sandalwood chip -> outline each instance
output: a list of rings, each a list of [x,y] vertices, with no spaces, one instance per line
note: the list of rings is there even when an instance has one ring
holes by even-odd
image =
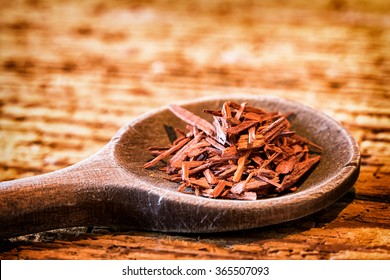
[[[150,168],[158,164],[158,169],[167,173],[166,179],[178,183],[178,191],[215,199],[227,199],[252,200],[281,195],[287,192],[297,191],[301,182],[320,160],[320,156],[311,154],[320,152],[322,147],[290,130],[291,126],[286,115],[279,112],[268,112],[262,108],[249,107],[247,102],[240,104],[229,101],[224,103],[219,110],[203,109],[204,113],[212,116],[212,123],[178,105],[172,105],[168,108],[179,118],[186,123],[188,132],[182,131],[176,128],[170,130],[179,134],[169,147],[150,146],[148,150],[154,158],[144,164],[144,168]],[[313,147],[315,151],[308,150]]]

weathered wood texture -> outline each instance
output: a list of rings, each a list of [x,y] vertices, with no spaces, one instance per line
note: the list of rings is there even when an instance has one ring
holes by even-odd
[[[275,226],[239,232],[201,235],[175,235],[136,231],[124,232],[103,228],[81,228],[62,230],[0,241],[0,259],[277,259],[390,259],[390,5],[388,1],[271,1],[188,1],[92,1],[1,1],[0,9],[0,180],[6,180],[41,174],[68,166],[85,158],[101,148],[124,123],[148,110],[180,100],[204,96],[236,93],[273,95],[301,101],[326,113],[338,120],[352,133],[359,143],[362,154],[361,174],[353,189],[335,204],[309,217]]]

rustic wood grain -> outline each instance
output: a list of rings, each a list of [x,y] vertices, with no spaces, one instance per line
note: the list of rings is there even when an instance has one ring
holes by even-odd
[[[0,5],[0,181],[42,174],[68,166],[85,158],[100,149],[123,124],[148,110],[180,100],[204,96],[237,93],[271,95],[297,100],[325,112],[342,123],[358,141],[362,154],[361,174],[353,189],[335,204],[324,210],[295,222],[247,231],[201,235],[177,235],[135,231],[122,232],[107,228],[74,228],[0,241],[0,259],[7,259],[296,259],[390,259],[390,33],[390,7],[388,1],[305,1],[224,1],[109,1],[68,1],[12,1]]]

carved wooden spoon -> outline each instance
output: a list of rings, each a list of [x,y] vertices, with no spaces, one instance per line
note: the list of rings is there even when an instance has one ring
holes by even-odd
[[[359,173],[360,155],[356,142],[340,124],[322,113],[295,102],[279,98],[247,96],[231,96],[224,98],[201,99],[180,105],[203,117],[208,118],[201,111],[206,108],[213,109],[220,108],[224,101],[230,100],[240,102],[248,101],[248,105],[264,108],[268,111],[278,110],[285,113],[292,112],[294,117],[290,120],[296,132],[323,147],[321,162],[296,192],[277,197],[253,201],[241,201],[205,198],[178,192],[177,185],[164,179],[165,173],[155,170],[144,169],[143,165],[151,158],[146,148],[153,145],[166,146],[169,142],[164,126],[183,127],[184,123],[176,117],[165,107],[143,115],[121,128],[107,145],[96,154],[70,167],[43,175],[0,183],[0,238],[4,238],[60,228],[79,226],[111,226],[167,232],[212,232],[238,230],[265,226],[295,219],[308,215],[326,207],[344,195],[357,179]]]

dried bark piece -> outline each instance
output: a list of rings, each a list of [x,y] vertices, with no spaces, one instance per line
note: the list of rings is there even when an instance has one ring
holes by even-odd
[[[281,187],[283,186],[274,180],[279,178],[275,177],[275,179],[270,179],[264,176],[260,175],[256,175],[256,177],[265,182],[270,184],[274,186],[278,189],[283,188]]]
[[[244,112],[251,112],[261,114],[267,113],[265,111],[259,108],[257,108],[249,106],[245,106]],[[237,102],[229,101],[228,102],[227,102],[229,105],[230,106],[235,109],[239,109],[241,108],[241,104],[235,103]]]
[[[222,108],[221,112],[223,117],[226,119],[231,118],[232,116],[230,108],[228,104],[228,103],[225,102],[222,107]]]
[[[225,179],[229,177],[237,170],[238,166],[236,165],[232,165],[228,168],[225,168],[224,167],[223,172],[219,173],[218,176],[219,179]]]
[[[189,166],[188,162],[182,162],[182,176],[181,176],[183,181],[185,181],[189,180]]]
[[[247,103],[248,102],[243,102],[240,106],[240,107],[236,113],[234,118],[238,120],[240,120],[240,119],[242,115],[245,110]]]
[[[213,191],[213,197],[215,198],[219,197],[222,193],[226,185],[226,181],[222,180],[220,180],[216,186]]]
[[[206,163],[205,163],[199,166],[194,168],[189,171],[190,173],[190,175],[192,175],[204,170],[210,167],[214,164],[216,164],[216,162],[208,162]]]
[[[235,194],[240,194],[244,192],[244,189],[247,183],[246,181],[241,181],[237,183],[231,188],[231,192]]]
[[[177,105],[170,105],[169,108],[171,111],[173,113],[178,117],[187,123],[200,129],[204,131],[206,134],[211,136],[215,134],[215,130],[213,126],[208,122],[189,111]]]
[[[230,127],[227,131],[227,133],[234,135],[234,134],[238,134],[243,131],[254,125],[258,123],[258,121],[249,120],[245,120],[247,121],[244,121],[240,124],[236,126],[232,127]]]
[[[226,198],[232,199],[243,200],[256,200],[257,198],[257,193],[255,192],[245,192],[242,194],[237,194],[231,193],[227,195],[226,194]]]
[[[262,135],[258,134],[256,134],[256,139],[251,143],[249,143],[249,135],[247,134],[243,134],[242,136],[241,134],[236,144],[238,150],[244,150],[256,148],[260,148],[264,146],[265,145],[265,141],[262,139],[264,138]]]
[[[222,151],[226,148],[225,147],[213,139],[209,137],[205,138],[205,140],[211,144],[213,146],[218,149]]]
[[[216,137],[218,142],[223,145],[226,143],[227,139],[226,128],[222,126],[220,119],[222,118],[214,116],[214,120],[213,124],[216,130]]]
[[[248,129],[248,143],[250,146],[253,145],[253,144],[256,140],[256,128],[257,127],[253,126]]]
[[[218,183],[218,181],[214,174],[213,173],[210,169],[205,169],[203,172],[203,174],[208,182],[209,184],[213,185]]]
[[[238,194],[239,194],[243,193],[248,183],[252,178],[254,173],[250,173],[246,179],[245,181],[241,181],[233,185],[230,191],[233,193]]]
[[[279,174],[286,174],[290,173],[293,169],[295,164],[296,164],[297,160],[295,156],[291,156],[286,160],[281,161],[277,166],[275,171]]]
[[[205,150],[208,154],[210,159],[211,158],[214,156],[218,156],[222,155],[222,151],[213,147],[206,147]]]
[[[283,117],[281,117],[274,122],[268,127],[260,132],[263,134],[264,134],[264,140],[266,143],[270,143],[281,133],[287,128],[287,120]]]
[[[149,152],[151,153],[150,154],[153,156],[158,156],[163,153],[163,151],[153,150]]]
[[[238,164],[237,169],[235,173],[233,178],[233,182],[237,182],[241,180],[241,177],[244,170],[245,164],[246,161],[251,152],[250,150],[246,151],[245,151],[243,155],[242,154],[238,160]]]
[[[210,114],[213,116],[221,117],[222,115],[222,114],[221,110],[217,110],[203,109],[204,114],[205,113]]]
[[[196,185],[191,185],[194,190],[196,196],[200,196],[201,194],[200,188]]]
[[[245,113],[244,116],[246,119],[255,121],[262,122],[263,120],[262,115],[255,113]]]
[[[172,167],[179,168],[181,167],[181,162],[184,161],[187,156],[187,153],[190,148],[195,144],[199,142],[203,135],[202,132],[192,139],[177,152],[169,161],[169,163]]]
[[[275,187],[267,182],[258,180],[250,180],[245,186],[244,191],[258,191],[262,189],[266,189],[269,190],[269,187],[272,187],[272,189],[275,189]]]
[[[188,157],[195,157],[204,151],[205,149],[203,148],[208,147],[211,145],[211,144],[205,140],[202,140],[201,142],[193,144],[187,151],[186,153]]]
[[[176,145],[181,141],[187,137],[188,136],[182,135],[181,135],[175,139],[172,143],[173,146]]]
[[[252,159],[251,160],[257,164],[259,166],[261,166],[264,162],[264,160],[259,156],[254,156],[250,158]]]
[[[199,186],[203,188],[210,189],[211,187],[209,183],[207,182],[206,178],[194,179],[195,178],[190,178],[186,180],[188,181],[187,182],[191,184],[191,185],[195,185]]]
[[[296,144],[292,146],[293,152],[295,154],[297,154],[303,151],[303,147],[300,145]]]
[[[222,157],[228,157],[237,155],[237,150],[236,146],[232,146],[225,148],[222,152]]]
[[[262,176],[272,179],[278,176],[278,173],[272,170],[261,167],[260,168],[254,171],[253,174],[255,174],[257,176]]]
[[[317,163],[320,161],[320,156],[316,156],[316,157],[311,158],[302,162],[295,164],[293,171],[283,179],[281,186],[276,189],[277,192],[281,192],[288,188],[292,186],[308,171]]]
[[[154,165],[161,160],[167,157],[173,153],[178,150],[188,142],[191,140],[188,138],[184,138],[186,139],[183,139],[178,143],[174,146],[162,153],[158,156],[149,162],[144,165],[144,168],[148,168]]]
[[[200,192],[201,190],[201,195],[204,197],[210,198],[214,198],[213,195],[213,189],[201,189]]]
[[[187,182],[184,182],[180,184],[177,190],[180,192],[184,192],[187,188],[189,185]]]
[[[276,152],[266,160],[264,161],[260,167],[263,168],[267,167],[274,159],[278,157],[281,153]]]

